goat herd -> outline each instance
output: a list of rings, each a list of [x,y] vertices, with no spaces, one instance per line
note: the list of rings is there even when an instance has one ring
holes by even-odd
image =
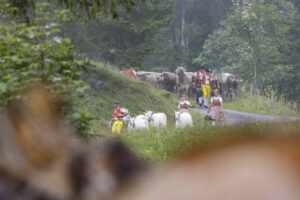
[[[123,122],[128,123],[128,131],[130,132],[134,130],[136,131],[149,130],[149,126],[150,126],[156,129],[165,129],[167,126],[167,117],[165,113],[154,113],[151,111],[147,111],[142,116],[142,114],[135,117],[130,117],[130,115],[128,115],[123,118]],[[176,122],[175,124],[176,128],[183,128],[192,127],[193,125],[192,118],[189,112],[182,112],[176,111],[175,114],[175,118]]]

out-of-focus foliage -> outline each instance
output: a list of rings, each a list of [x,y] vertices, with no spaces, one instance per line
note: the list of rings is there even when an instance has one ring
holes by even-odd
[[[3,19],[0,28],[1,32],[0,37],[0,106],[5,106],[9,100],[21,98],[20,91],[32,84],[42,83],[55,95],[66,101],[70,102],[69,106],[72,106],[72,102],[73,98],[82,95],[88,87],[81,79],[82,67],[89,65],[88,61],[83,61],[77,59],[69,39],[57,36],[62,24],[59,22],[67,17],[68,12],[64,10],[55,11],[55,19],[50,19],[49,7],[47,3],[36,4],[34,11],[36,17],[33,20],[31,25],[20,23],[16,23],[12,21]],[[64,113],[61,113],[65,116],[71,116],[71,112],[77,112],[76,107],[72,109],[63,109]],[[1,7],[1,9],[7,9],[7,7]],[[67,117],[72,121],[73,117]]]

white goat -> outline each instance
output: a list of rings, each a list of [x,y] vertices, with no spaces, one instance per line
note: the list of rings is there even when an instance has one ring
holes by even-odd
[[[167,124],[167,118],[165,114],[163,113],[154,113],[151,111],[149,111],[145,113],[145,116],[148,121],[150,121],[150,125],[157,129],[164,128],[166,128]]]
[[[145,130],[149,130],[149,123],[145,116],[143,115],[139,115],[137,116],[132,118],[129,116],[124,117],[123,120],[124,122],[128,122],[128,130],[129,132],[133,130],[139,130],[137,131]]]
[[[192,127],[193,125],[192,118],[189,112],[181,112],[175,111],[176,128],[181,128]]]

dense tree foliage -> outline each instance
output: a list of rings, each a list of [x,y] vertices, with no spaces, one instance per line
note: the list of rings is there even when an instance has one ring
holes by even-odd
[[[49,8],[47,3],[36,4],[34,11],[35,17],[30,25],[2,19],[2,25],[0,25],[1,34],[0,37],[0,70],[1,74],[0,79],[0,107],[6,105],[9,100],[21,98],[20,91],[32,84],[42,83],[55,95],[70,103],[67,105],[72,106],[73,99],[83,94],[87,86],[81,79],[82,67],[88,65],[87,62],[77,59],[69,39],[58,37],[57,34],[59,32],[61,25],[60,21],[66,18],[67,11],[55,11],[55,19],[50,20],[50,15]],[[67,116],[83,133],[87,132],[84,126],[88,124],[87,115],[83,112],[79,112],[74,106],[71,110],[69,106],[68,109],[62,109],[62,115]]]
[[[70,0],[52,0],[51,3],[55,4],[61,8],[67,8],[71,10],[74,14],[80,16],[80,17],[84,16],[88,19],[94,18],[99,12],[107,16],[111,16],[114,18],[118,18],[120,12],[124,11],[129,13],[134,5],[139,2],[144,0]],[[32,17],[33,12],[32,11],[40,1],[34,0],[3,0],[0,4],[4,6],[8,5],[14,8],[13,10],[9,10],[10,13],[18,17],[18,19],[23,22],[29,22]],[[50,3],[50,0],[43,0],[43,2],[48,2]]]
[[[211,66],[214,69],[230,72],[238,76],[245,81],[264,91],[275,92],[294,100],[296,95],[291,92],[291,86],[299,87],[299,79],[297,57],[299,57],[298,42],[299,35],[297,23],[299,22],[299,15],[291,1],[259,1],[254,0],[252,1],[240,1],[233,8],[233,10],[222,23],[221,27],[208,37],[203,47],[203,51],[194,61],[199,64]]]
[[[133,9],[130,16],[123,13],[118,20],[108,18],[101,14],[87,24],[76,21],[71,24],[70,28],[66,28],[65,34],[70,37],[80,52],[99,60],[112,63],[120,67],[132,66],[139,69],[158,70],[156,71],[168,70],[172,70],[178,65],[185,65],[192,69],[195,65],[192,63],[192,59],[198,55],[202,50],[202,46],[208,35],[219,26],[219,21],[225,17],[227,12],[232,4],[230,0],[205,0],[201,1],[195,0],[166,0],[162,1],[152,0],[148,0],[143,3],[137,3]]]
[[[86,24],[81,22],[75,21],[69,27],[65,29],[65,34],[72,39],[73,44],[77,46],[78,50],[83,54],[105,62],[111,63],[120,67],[133,66],[140,69],[145,67],[144,61],[145,55],[149,54],[155,47],[154,36],[157,32],[157,30],[168,22],[168,14],[170,11],[170,5],[168,0],[164,1],[150,0],[144,3],[138,3],[129,16],[124,12],[118,19],[108,18],[101,14],[97,15],[95,19]]]
[[[147,57],[146,62],[149,68],[162,68],[166,70],[174,70],[179,64],[187,67],[191,70],[196,70],[196,65],[192,63],[192,59],[198,56],[202,49],[203,44],[207,38],[207,36],[219,27],[219,21],[224,19],[232,4],[231,0],[172,0],[173,8],[170,22],[164,28],[160,30],[156,36],[157,43],[157,47],[152,54]]]
[[[235,9],[233,14],[228,15],[227,19],[223,22],[222,27],[207,40],[204,46],[204,50],[196,61],[205,64],[220,65],[227,68],[225,69],[240,75],[244,80],[248,80],[256,84],[258,80],[261,84],[265,84],[269,81],[268,78],[272,78],[268,74],[271,70],[275,70],[277,76],[282,77],[288,66],[282,66],[283,56],[284,50],[286,49],[288,40],[285,38],[289,29],[288,23],[288,19],[283,13],[279,12],[275,5],[271,4],[262,4],[264,3],[254,1],[244,6],[239,6]],[[214,59],[219,56],[224,58],[218,63],[219,59]],[[273,76],[274,79],[279,77]],[[214,48],[218,49],[216,52]]]

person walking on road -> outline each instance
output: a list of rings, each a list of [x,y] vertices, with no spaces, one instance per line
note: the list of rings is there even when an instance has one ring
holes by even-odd
[[[117,101],[115,101],[114,104],[115,109],[114,109],[112,114],[113,116],[111,120],[109,121],[109,125],[111,125],[113,121],[112,132],[113,133],[115,133],[120,134],[122,129],[123,123],[122,118],[128,114],[128,111],[125,109],[120,107],[119,102]]]
[[[217,124],[218,122],[226,120],[225,119],[225,118],[223,110],[223,100],[221,96],[219,96],[219,91],[217,90],[214,91],[214,95],[211,99],[211,105],[209,106],[208,113],[211,111],[212,111],[212,124],[213,126]]]

